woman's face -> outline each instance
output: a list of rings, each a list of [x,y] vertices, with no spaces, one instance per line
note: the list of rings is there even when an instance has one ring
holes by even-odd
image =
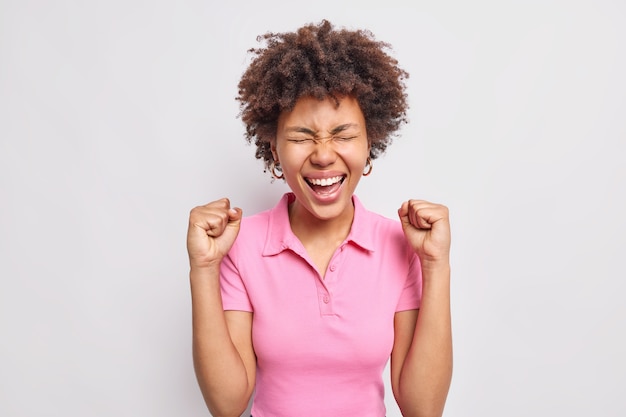
[[[345,216],[351,220],[353,211],[351,198],[362,175],[370,151],[364,117],[357,100],[351,97],[341,98],[338,108],[332,99],[327,98],[322,101],[309,97],[298,99],[292,111],[282,113],[278,119],[277,134],[272,146],[274,160],[280,163],[286,181],[296,197],[291,213],[296,216],[313,216],[320,220],[330,220]]]

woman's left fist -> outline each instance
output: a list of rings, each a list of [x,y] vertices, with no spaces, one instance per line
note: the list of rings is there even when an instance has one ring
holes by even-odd
[[[451,238],[448,207],[422,200],[415,200],[411,199],[403,203],[398,211],[403,230],[407,240],[419,257],[422,263],[449,263],[449,255]]]

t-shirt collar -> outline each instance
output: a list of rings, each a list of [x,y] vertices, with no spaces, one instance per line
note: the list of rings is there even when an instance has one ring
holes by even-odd
[[[263,256],[273,256],[287,249],[290,249],[298,252],[302,245],[298,238],[294,235],[290,227],[288,209],[289,204],[295,200],[295,195],[290,192],[284,194],[277,204],[269,211],[269,220],[267,237],[263,252]],[[371,227],[372,222],[368,220],[373,214],[366,210],[356,195],[352,195],[352,199],[355,209],[354,217],[351,229],[345,241],[353,243],[367,251],[374,252],[374,231]]]

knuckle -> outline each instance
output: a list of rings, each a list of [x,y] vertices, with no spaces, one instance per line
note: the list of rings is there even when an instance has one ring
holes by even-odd
[[[202,211],[202,207],[201,206],[197,206],[197,207],[192,208],[189,213],[189,217],[191,218],[195,218],[199,216],[200,212]]]

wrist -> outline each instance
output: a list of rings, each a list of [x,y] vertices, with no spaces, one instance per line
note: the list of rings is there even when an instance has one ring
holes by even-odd
[[[421,266],[423,271],[450,271],[450,264],[449,257],[439,258],[427,258],[425,257],[420,259]]]
[[[451,268],[449,262],[445,261],[426,261],[421,264],[422,274],[422,279],[424,284],[429,283],[445,283],[448,287],[450,282]]]
[[[190,262],[190,277],[209,275],[215,275],[219,276],[220,270],[221,260],[214,260],[216,261],[198,262]]]

